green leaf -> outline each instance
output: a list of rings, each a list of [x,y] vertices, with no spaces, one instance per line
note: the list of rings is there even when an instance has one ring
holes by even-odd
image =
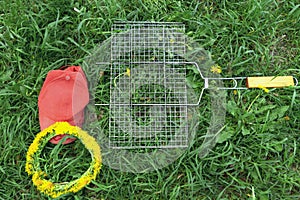
[[[250,134],[250,130],[245,128],[246,127],[242,127],[242,134],[243,136],[248,135]]]
[[[289,106],[284,106],[277,108],[273,110],[270,114],[269,119],[269,121],[272,121],[278,118],[282,118],[285,114],[289,108]]]
[[[194,74],[199,74],[199,73],[198,69],[194,66],[192,65],[193,66],[188,65],[186,68],[193,71]]]
[[[275,108],[277,106],[275,105],[268,105],[260,107],[260,109],[256,111],[255,110],[255,114],[257,114],[264,113],[264,112]]]
[[[6,72],[1,75],[0,76],[0,81],[3,81],[1,82],[7,81],[11,79],[11,76],[13,72],[12,70],[7,70]]]
[[[227,106],[227,110],[231,115],[236,116],[237,112],[238,114],[239,109],[237,105],[234,101],[228,101]]]
[[[240,117],[241,120],[245,120],[247,122],[253,122],[255,120],[255,116],[253,112],[252,111],[248,111],[250,112],[247,112]]]
[[[193,76],[188,76],[186,79],[187,85],[191,88],[195,88],[193,89],[200,87],[201,85],[202,84],[198,82],[200,81],[198,80],[195,81]]]
[[[279,143],[277,144],[275,144],[274,147],[277,152],[281,152],[283,149],[283,145]]]
[[[217,143],[222,143],[229,140],[234,134],[235,131],[232,129],[230,129],[226,128],[219,136],[217,140]]]

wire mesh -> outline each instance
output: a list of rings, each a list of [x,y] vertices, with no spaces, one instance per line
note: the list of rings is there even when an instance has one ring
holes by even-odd
[[[111,45],[111,88],[110,109],[111,113],[109,130],[110,146],[113,148],[160,148],[187,147],[188,143],[187,102],[186,70],[183,63],[186,50],[184,32],[184,25],[180,23],[116,23],[112,28],[112,32],[115,33]]]

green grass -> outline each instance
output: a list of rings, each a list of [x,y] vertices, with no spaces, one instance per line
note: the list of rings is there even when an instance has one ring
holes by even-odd
[[[25,171],[25,155],[30,144],[39,130],[37,100],[39,92],[48,71],[67,64],[80,65],[91,50],[110,36],[110,28],[114,20],[180,21],[186,25],[186,33],[211,53],[214,61],[222,67],[222,76],[292,75],[300,79],[300,7],[296,0],[288,1],[265,0],[235,1],[203,1],[193,0],[189,1],[161,0],[97,0],[82,1],[64,0],[40,1],[2,0],[0,4],[0,95],[1,99],[0,110],[1,117],[0,122],[0,199],[49,199],[36,190]],[[226,125],[217,145],[209,155],[201,160],[198,156],[198,149],[201,144],[197,137],[191,148],[176,161],[167,167],[157,171],[143,174],[135,174],[122,172],[103,166],[97,180],[76,194],[62,197],[62,199],[247,199],[300,199],[300,98],[298,88],[274,89],[267,93],[257,89],[234,92],[228,91]],[[56,175],[54,179],[64,181],[70,177],[77,177],[88,167],[83,163],[91,161],[86,152],[78,141],[74,144],[64,147],[58,147],[44,156],[48,164],[49,173],[61,172],[63,162],[71,162],[66,171]],[[205,124],[198,133],[205,133]],[[199,111],[204,113],[207,108],[203,106]],[[52,150],[51,145],[46,148]]]

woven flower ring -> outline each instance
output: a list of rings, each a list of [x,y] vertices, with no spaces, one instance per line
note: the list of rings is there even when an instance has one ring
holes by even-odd
[[[87,132],[83,131],[80,127],[72,126],[66,122],[57,122],[37,134],[34,140],[30,146],[27,153],[26,160],[26,172],[30,175],[32,175],[32,180],[34,185],[43,193],[53,198],[56,198],[64,194],[67,194],[72,192],[74,193],[78,191],[95,179],[100,170],[102,163],[101,153],[100,148],[94,137],[90,136]],[[84,174],[79,178],[75,180],[69,182],[59,183],[54,183],[46,179],[47,175],[44,171],[41,170],[40,165],[38,159],[43,149],[49,140],[53,137],[62,134],[67,134],[75,137],[79,139],[89,151],[91,155],[92,159],[90,166]]]

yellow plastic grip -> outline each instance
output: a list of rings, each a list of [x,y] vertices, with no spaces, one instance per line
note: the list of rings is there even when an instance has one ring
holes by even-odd
[[[263,87],[268,88],[278,88],[290,86],[294,86],[294,81],[293,76],[276,76],[278,77],[272,76],[269,76],[265,77],[247,77],[246,84],[247,84],[247,88],[259,88]]]

